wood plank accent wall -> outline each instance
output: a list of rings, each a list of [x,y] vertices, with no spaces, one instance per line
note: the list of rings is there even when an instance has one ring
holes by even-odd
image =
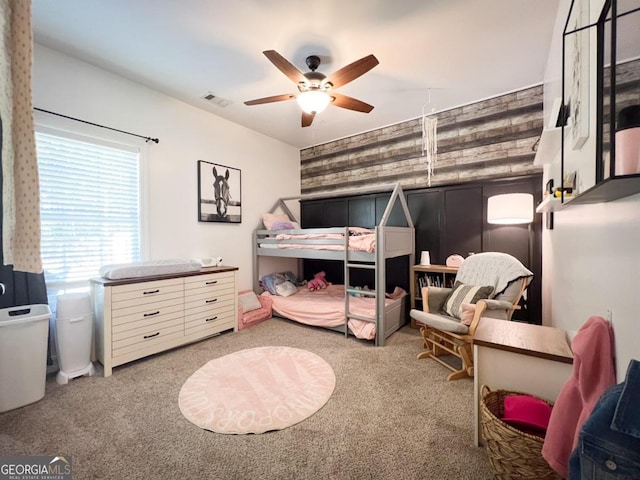
[[[635,60],[620,64],[616,68],[616,113],[626,107],[633,105],[640,105],[640,60]],[[611,77],[610,68],[605,68],[603,85],[604,89],[604,110],[605,134],[608,134],[610,125],[610,83]]]
[[[543,87],[541,85],[438,113],[438,148],[437,163],[431,186],[460,183],[485,179],[520,176],[542,172],[542,167],[534,166],[535,146],[543,127]],[[422,134],[421,117],[408,121],[301,150],[301,193],[306,194],[400,182],[404,189],[424,188],[428,186],[425,158],[422,151]]]

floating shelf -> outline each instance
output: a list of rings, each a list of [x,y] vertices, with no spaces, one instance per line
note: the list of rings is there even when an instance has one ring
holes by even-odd
[[[640,173],[631,175],[612,177],[604,180],[578,195],[574,196],[565,197],[563,203],[560,198],[549,195],[536,207],[536,213],[551,212],[558,211],[572,204],[583,204],[602,203],[616,200],[640,193]]]
[[[564,204],[561,198],[556,197],[552,195],[549,195],[543,199],[543,200],[536,208],[536,213],[552,212],[561,210],[567,206],[575,197],[565,197]]]
[[[640,174],[631,174],[633,175],[617,176],[606,179],[585,191],[573,199],[573,203],[578,204],[601,203],[616,200],[640,193]]]
[[[553,163],[560,154],[561,144],[562,127],[557,127],[555,128],[544,128],[540,138],[540,140],[533,164],[536,165],[543,165]]]

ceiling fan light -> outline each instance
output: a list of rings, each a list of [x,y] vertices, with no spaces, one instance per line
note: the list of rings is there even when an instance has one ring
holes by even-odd
[[[307,113],[312,113],[316,114],[324,111],[330,102],[331,98],[326,92],[315,90],[311,90],[309,91],[303,92],[297,96],[297,101],[302,110]]]

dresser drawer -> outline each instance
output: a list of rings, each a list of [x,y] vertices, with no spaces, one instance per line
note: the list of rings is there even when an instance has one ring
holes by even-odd
[[[229,303],[229,302],[233,303],[235,299],[234,289],[214,292],[206,294],[200,294],[188,297],[185,297],[184,304],[185,308],[185,312],[191,309],[201,307],[213,307],[217,305]]]
[[[168,292],[149,297],[145,297],[127,300],[121,300],[116,302],[112,302],[112,309],[115,313],[132,307],[136,307],[148,305],[154,305],[167,300],[175,300],[175,302],[179,302],[183,300],[184,294],[182,288],[178,291]]]
[[[161,296],[169,295],[174,298],[176,295],[181,296],[184,290],[184,283],[182,278],[174,279],[160,280],[148,282],[123,285],[112,287],[112,304],[118,308],[126,307],[132,304],[143,302],[151,302]]]
[[[189,325],[193,322],[199,323],[201,322],[208,323],[233,313],[235,308],[234,302],[228,302],[226,303],[217,305],[214,307],[210,307],[198,308],[186,310],[184,316],[185,328],[189,328]]]
[[[190,296],[191,291],[203,288],[213,288],[227,285],[233,288],[235,284],[235,276],[234,272],[226,272],[222,273],[217,273],[188,277],[184,279],[185,294]]]
[[[115,335],[132,330],[144,327],[152,326],[159,323],[163,323],[169,320],[177,319],[181,321],[184,315],[184,310],[181,305],[177,305],[160,310],[156,310],[144,314],[132,315],[125,317],[120,317],[118,322],[113,324],[112,329],[112,338],[115,339]]]
[[[169,314],[179,312],[184,313],[184,304],[182,298],[159,301],[149,304],[146,303],[112,311],[112,323],[114,326]]]
[[[138,322],[134,324],[127,324],[125,325],[134,327],[125,330],[113,331],[112,338],[115,348],[116,344],[123,346],[127,344],[126,340],[137,338],[139,342],[141,337],[144,341],[144,337],[150,333],[148,332],[154,333],[157,331],[163,331],[164,329],[178,325],[183,325],[184,321],[181,315],[180,316],[171,318],[171,316],[150,320]],[[125,343],[119,344],[120,341],[125,341]],[[128,342],[132,344],[136,342]]]
[[[146,327],[136,334],[116,341],[114,340],[112,344],[113,352],[113,357],[132,352],[136,350],[146,348],[155,343],[162,343],[169,337],[175,336],[178,337],[183,335],[184,329],[183,322],[179,320],[172,322],[159,328],[155,326]]]
[[[187,337],[194,334],[203,334],[201,335],[213,334],[231,328],[235,328],[236,324],[235,313],[232,306],[230,309],[217,312],[213,315],[207,316],[194,316],[187,320],[185,318],[185,328],[184,332]]]

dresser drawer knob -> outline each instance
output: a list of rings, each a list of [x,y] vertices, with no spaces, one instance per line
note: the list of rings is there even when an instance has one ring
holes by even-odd
[[[142,315],[145,317],[149,317],[157,315],[161,312],[159,311],[154,311],[156,312],[146,313]]]
[[[213,321],[219,318],[216,315],[215,317],[209,318],[204,321],[207,322]]]
[[[207,303],[207,304],[216,302],[218,299],[216,298],[214,299],[206,300],[205,303]]]
[[[212,281],[210,281],[205,283],[205,285],[213,285],[218,283],[218,281],[216,280]]]
[[[160,332],[156,332],[156,333],[150,335],[146,335],[142,338],[147,339],[152,338],[160,335]]]
[[[143,294],[146,295],[158,293],[161,290],[157,289],[156,290],[144,291]]]

